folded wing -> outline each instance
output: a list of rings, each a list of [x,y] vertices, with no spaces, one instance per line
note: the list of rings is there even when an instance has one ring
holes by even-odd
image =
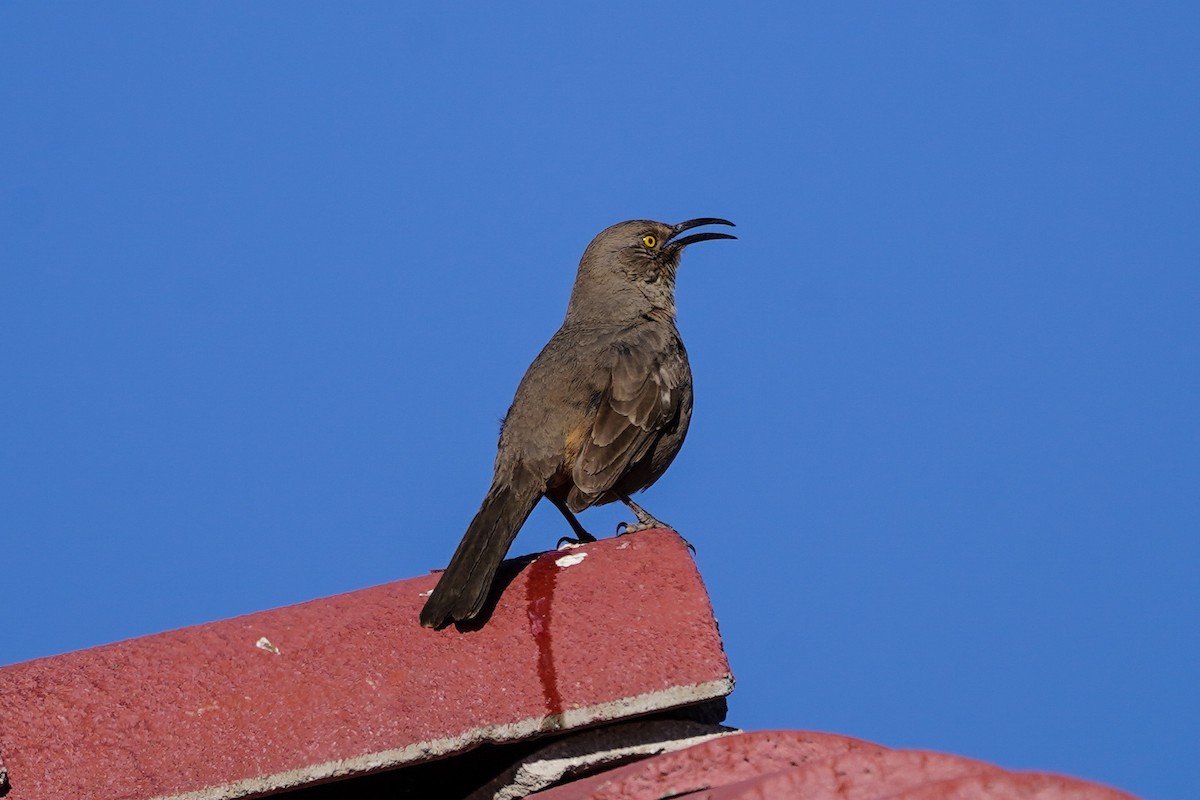
[[[676,426],[683,401],[688,368],[682,345],[677,336],[642,326],[632,330],[608,351],[607,384],[600,397],[594,422],[577,456],[572,475],[575,486],[567,500],[573,511],[588,507],[613,488],[623,476],[645,458],[661,435]]]

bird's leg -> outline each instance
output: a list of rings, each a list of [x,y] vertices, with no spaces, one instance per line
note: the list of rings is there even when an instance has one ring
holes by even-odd
[[[560,538],[556,547],[560,548],[565,544],[578,545],[596,541],[596,537],[590,534],[581,524],[563,501],[554,498],[550,498],[555,507],[560,511],[569,523],[577,538],[564,537]]]
[[[617,494],[618,498],[636,515],[638,522],[635,526],[624,522],[618,524],[618,534],[622,535],[655,528],[663,528],[673,530],[673,527],[659,520],[654,517],[624,494]]]
[[[670,530],[679,535],[673,527],[655,518],[626,495],[618,494],[617,497],[634,512],[638,519],[638,524],[632,525],[623,522],[618,524],[617,535],[624,535],[654,528],[661,528]],[[689,550],[695,553],[695,549],[693,545],[681,536],[680,536]]]

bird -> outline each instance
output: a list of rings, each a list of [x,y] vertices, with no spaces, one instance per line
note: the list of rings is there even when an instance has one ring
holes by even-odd
[[[633,501],[629,496],[652,485],[674,461],[687,433],[693,409],[693,381],[687,353],[676,325],[675,284],[683,249],[700,241],[737,238],[729,233],[708,231],[680,235],[700,226],[735,224],[724,219],[704,217],[672,225],[650,220],[629,220],[612,225],[595,236],[582,255],[562,325],[526,370],[501,426],[492,482],[477,512],[419,615],[422,626],[433,628],[470,621],[481,613],[500,563],[536,504],[545,497],[563,514],[575,536],[559,540],[578,543],[595,541],[574,515],[590,507],[620,500],[638,520],[617,526],[620,534],[668,526]]]

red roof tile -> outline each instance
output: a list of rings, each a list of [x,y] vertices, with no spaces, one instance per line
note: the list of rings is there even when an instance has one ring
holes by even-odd
[[[980,797],[989,800],[1134,800],[1132,795],[1103,785],[1064,776],[1039,773],[1000,772],[983,775],[973,775],[921,785],[894,796],[894,800],[975,800]]]
[[[540,800],[578,800],[582,798],[634,800],[655,800],[660,797],[679,795],[732,781],[748,779],[854,751],[877,752],[884,750],[882,746],[847,737],[822,733],[791,731],[755,731],[722,736],[688,748],[664,754],[544,791],[535,796]]]
[[[1009,772],[995,765],[951,755],[924,751],[894,750],[870,743],[827,734],[791,731],[764,731],[720,736],[691,747],[657,756],[531,795],[538,800],[648,800],[666,797],[711,800],[741,800],[745,798],[804,798],[808,800],[881,800],[891,798],[915,800],[1132,800],[1132,796],[1102,785],[1054,775]]]
[[[408,764],[464,751],[481,742],[504,742],[716,698],[731,691],[732,681],[707,596],[689,552],[674,533],[649,531],[541,556],[525,565],[504,591],[490,619],[480,629],[432,631],[419,626],[416,615],[437,576],[424,576],[307,603],[0,668],[0,751],[7,764],[12,788],[5,800],[57,800],[61,798],[235,797]]]

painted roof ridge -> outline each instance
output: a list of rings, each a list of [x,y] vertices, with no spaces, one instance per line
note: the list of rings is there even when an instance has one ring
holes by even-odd
[[[558,551],[508,562],[503,591],[481,626],[433,631],[420,627],[417,612],[438,577],[428,575],[293,605],[0,668],[0,755],[8,767],[11,790],[5,800],[102,797],[223,800],[415,764],[464,752],[482,743],[511,742],[711,700],[730,693],[733,683],[704,585],[682,539],[669,531],[648,531],[572,550],[585,558],[564,559]],[[595,658],[596,653],[620,654],[620,658]]]

